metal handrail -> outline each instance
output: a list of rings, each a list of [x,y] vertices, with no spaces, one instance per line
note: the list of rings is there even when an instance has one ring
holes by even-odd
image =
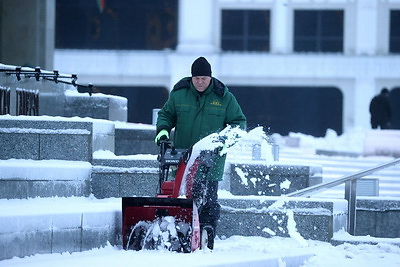
[[[326,190],[339,185],[345,183],[345,198],[348,202],[348,232],[353,235],[355,234],[356,207],[356,193],[357,179],[361,178],[377,171],[396,165],[400,163],[400,157],[394,160],[377,166],[372,168],[361,171],[351,175],[345,176],[336,180],[324,183],[319,184],[306,188],[288,194],[285,196],[294,197],[301,197],[299,196],[307,197]]]

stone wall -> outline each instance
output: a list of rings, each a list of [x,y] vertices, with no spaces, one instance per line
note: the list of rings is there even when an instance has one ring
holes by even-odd
[[[217,233],[228,237],[234,235],[257,236],[270,237],[274,236],[293,237],[299,234],[305,239],[309,239],[325,241],[329,242],[335,232],[341,229],[347,229],[347,202],[344,200],[322,200],[302,198],[255,197],[250,198],[230,198],[220,199],[222,208],[220,221],[218,227]]]
[[[91,162],[92,158],[93,152],[100,149],[114,151],[114,125],[112,122],[91,120],[72,119],[45,117],[17,117],[5,116],[0,118],[0,139],[2,150],[0,157],[3,160],[12,158],[19,159],[48,160],[50,159],[84,161]]]
[[[157,155],[159,152],[159,148],[154,142],[156,130],[154,126],[154,129],[149,129],[117,128],[115,130],[115,155],[123,155],[146,154],[150,154]]]
[[[291,164],[282,164],[278,162],[275,162],[271,164],[251,163],[234,163],[230,162],[230,185],[228,190],[234,195],[258,195],[277,196],[290,193],[322,182],[322,167]]]
[[[400,238],[400,229],[399,225],[400,219],[400,199],[390,199],[368,198],[360,198],[360,196],[357,200],[356,227],[355,235],[369,235],[374,237],[393,238]]]

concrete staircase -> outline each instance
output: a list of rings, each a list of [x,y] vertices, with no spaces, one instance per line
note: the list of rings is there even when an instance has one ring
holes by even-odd
[[[333,156],[306,154],[303,150],[283,147],[280,154],[280,162],[286,162],[297,163],[307,165],[319,165],[323,166],[322,173],[323,182],[328,182],[359,171],[373,167],[392,160],[393,158],[385,156],[353,157],[348,157],[339,155]],[[400,197],[400,182],[399,178],[400,170],[400,164],[367,176],[360,183],[357,194],[361,196]],[[340,198],[344,198],[344,184],[333,188],[317,195],[319,197]],[[375,185],[378,181],[379,189],[376,193]],[[362,183],[364,183],[367,188],[362,188]]]
[[[0,145],[2,149],[0,156],[0,260],[15,257],[21,257],[38,253],[72,252],[88,250],[97,247],[104,246],[108,243],[115,245],[120,243],[121,223],[121,204],[119,191],[130,195],[138,194],[149,195],[154,193],[150,189],[152,182],[148,183],[148,192],[136,182],[146,178],[156,184],[156,171],[149,171],[152,165],[156,167],[156,159],[143,160],[131,159],[95,159],[95,151],[107,150],[113,152],[115,144],[115,124],[109,121],[93,119],[67,118],[42,116],[38,117],[16,116],[0,116]],[[109,200],[101,200],[95,197],[115,197]],[[118,178],[116,187],[112,182],[112,178]],[[122,180],[130,186],[119,185]],[[109,190],[117,188],[117,193]]]
[[[66,123],[55,123],[52,119],[40,117],[36,118],[21,118],[25,123],[6,116],[0,118],[0,140],[8,140],[1,144],[9,154],[0,161],[1,205],[0,224],[1,247],[0,260],[16,256],[21,257],[38,253],[53,253],[67,251],[71,252],[82,251],[108,244],[121,245],[121,196],[153,196],[157,178],[157,163],[155,155],[139,155],[104,157],[96,157],[98,149],[112,150],[115,140],[113,123],[94,120],[58,119]],[[222,213],[218,231],[218,235],[229,237],[236,234],[247,236],[255,235],[269,237],[274,235],[288,237],[293,229],[287,226],[289,222],[296,222],[296,229],[304,238],[339,243],[346,240],[333,239],[333,234],[340,229],[346,228],[347,202],[341,198],[331,199],[326,196],[315,198],[293,198],[287,199],[276,196],[248,196],[248,188],[235,188],[236,192],[245,192],[238,195],[221,196]],[[356,226],[363,231],[381,237],[399,237],[398,229],[399,200],[359,199],[357,216],[364,219]],[[318,166],[322,166],[324,170],[333,166],[344,173],[341,166],[349,172],[361,166],[375,165],[376,160],[366,159],[357,159],[358,165],[350,166],[348,159],[338,157],[306,156],[282,148],[280,167],[289,166],[287,171],[281,172],[287,177],[291,176],[290,172],[296,173],[296,168],[307,171],[298,177],[304,177]],[[38,141],[34,147],[30,142],[20,148],[36,151],[36,153],[25,153],[20,150],[14,151],[11,146],[18,140],[24,140],[28,137]],[[62,153],[62,145],[75,143],[74,150],[68,150],[66,155]],[[262,171],[268,173],[274,166],[264,167]],[[231,173],[228,179],[232,182],[238,177]],[[386,230],[389,221],[392,231]],[[46,153],[41,153],[43,147],[47,147]],[[75,160],[68,160],[68,153]],[[55,155],[56,159],[52,159],[47,155]],[[313,166],[305,169],[300,166]],[[380,226],[379,221],[386,223]],[[382,220],[382,214],[387,217]]]
[[[0,140],[3,151],[0,162],[0,203],[2,211],[0,215],[0,228],[1,243],[0,260],[16,256],[21,257],[38,253],[50,253],[66,251],[73,252],[86,250],[108,244],[121,245],[121,196],[153,196],[158,177],[156,155],[133,155],[129,156],[97,157],[99,150],[115,151],[115,124],[108,121],[89,119],[38,117],[22,117],[0,116]],[[229,236],[233,234],[271,236],[271,231],[282,236],[289,236],[288,220],[296,220],[300,233],[306,236],[309,228],[319,229],[311,238],[329,241],[335,230],[345,227],[347,208],[343,200],[337,201],[290,200],[278,206],[271,207],[280,197],[259,196],[257,201],[245,197],[220,198],[223,208],[219,234]],[[271,173],[271,177],[288,178],[298,170],[305,170],[301,177],[306,178],[310,173],[309,169],[298,166],[289,166],[285,174]],[[239,229],[231,223],[238,217],[245,222],[248,228]],[[270,231],[258,231],[268,226]],[[271,166],[263,170],[271,172]],[[286,213],[289,206],[292,213]]]

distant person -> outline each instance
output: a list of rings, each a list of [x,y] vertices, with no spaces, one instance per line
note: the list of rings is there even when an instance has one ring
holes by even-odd
[[[378,127],[381,129],[389,129],[390,127],[391,113],[391,108],[389,100],[389,91],[387,88],[383,88],[380,93],[380,94],[375,96],[371,101],[369,108],[369,109],[371,116],[371,125],[372,129],[377,129]]]

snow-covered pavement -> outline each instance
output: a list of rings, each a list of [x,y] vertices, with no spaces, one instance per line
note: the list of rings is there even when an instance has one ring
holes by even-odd
[[[36,255],[28,257],[0,261],[0,266],[28,266],[32,267],[75,266],[147,266],[151,267],[170,266],[233,266],[237,267],[244,266],[274,266],[281,267],[285,266],[324,267],[348,266],[354,267],[363,266],[376,267],[380,266],[391,267],[400,266],[400,248],[394,245],[383,243],[376,245],[357,245],[345,244],[335,247],[328,243],[324,242],[308,240],[305,247],[294,239],[277,237],[271,238],[234,236],[224,240],[217,239],[214,251],[199,251],[189,254],[172,253],[167,251],[126,251],[118,247],[110,245],[102,248],[84,252]]]

